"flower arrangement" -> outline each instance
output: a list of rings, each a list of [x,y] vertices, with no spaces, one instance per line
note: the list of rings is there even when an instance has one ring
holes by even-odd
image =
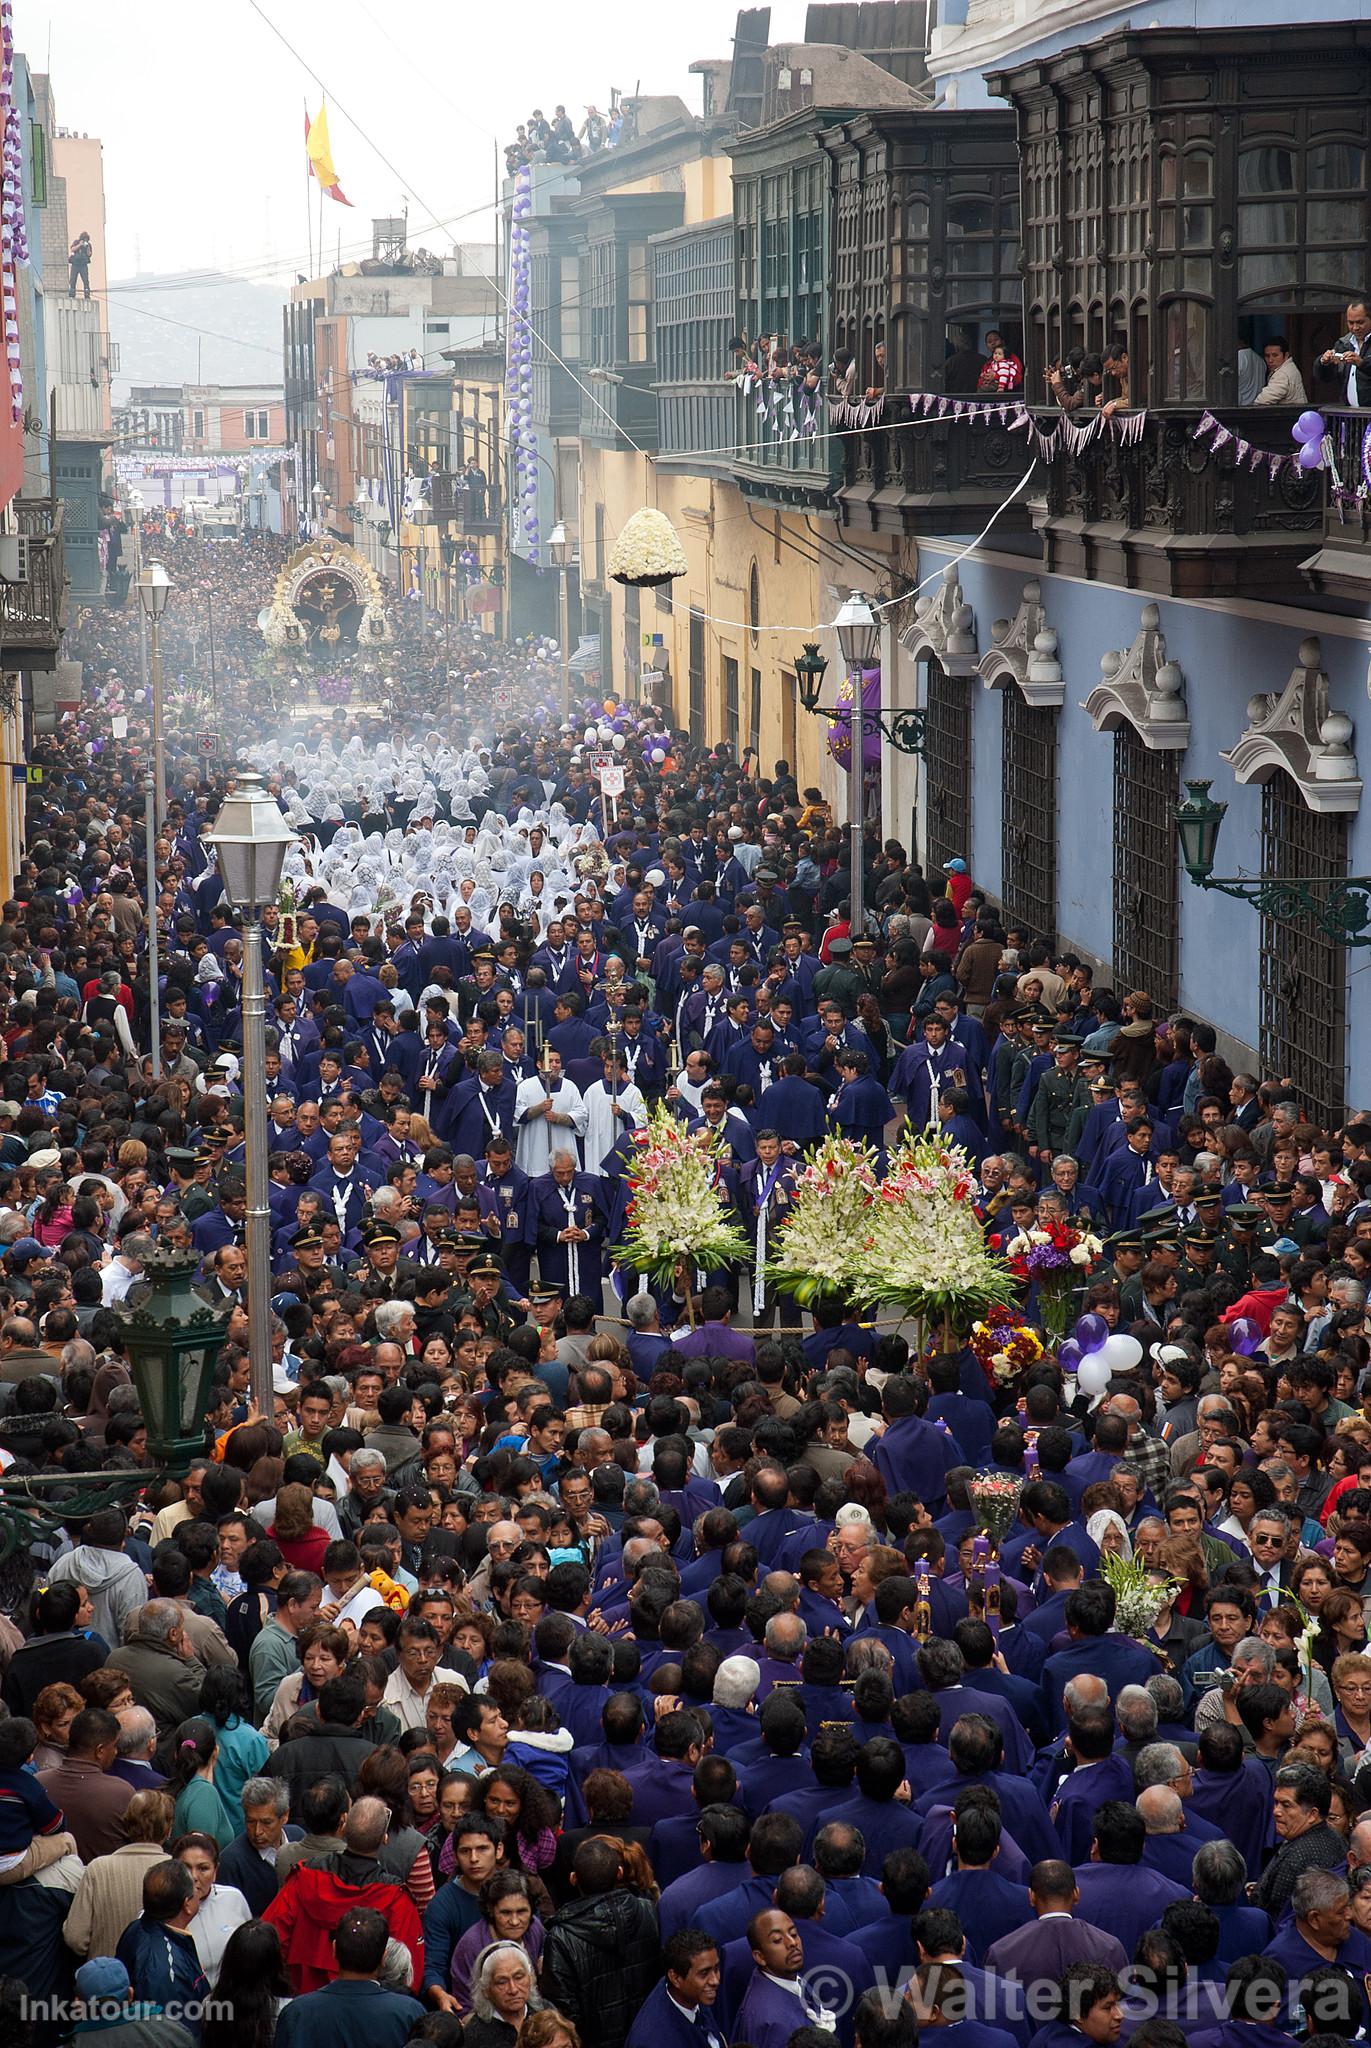
[[[730,1220],[727,1195],[719,1173],[722,1144],[704,1129],[690,1134],[667,1109],[658,1106],[635,1137],[639,1150],[635,1170],[628,1178],[632,1192],[622,1244],[615,1248],[615,1257],[661,1284],[674,1285],[683,1266],[699,1266],[708,1271],[746,1261],[751,1249],[742,1228]]]
[[[1171,1579],[1158,1583],[1145,1562],[1138,1558],[1126,1561],[1121,1555],[1106,1550],[1101,1552],[1099,1569],[1101,1575],[1116,1595],[1115,1630],[1143,1642],[1161,1612],[1179,1589],[1179,1582]]]
[[[320,675],[316,680],[316,692],[321,703],[344,705],[350,704],[353,687],[351,675],[344,673]]]
[[[832,1136],[808,1151],[805,1171],[798,1177],[788,1215],[777,1232],[766,1275],[777,1290],[808,1306],[824,1294],[850,1295],[855,1291],[878,1191],[874,1157],[869,1149]]]
[[[983,1471],[967,1482],[968,1502],[978,1528],[984,1532],[997,1549],[1016,1521],[1024,1481],[1019,1476],[999,1471]]]
[[[612,545],[607,564],[608,574],[624,585],[653,586],[664,584],[689,572],[688,558],[670,521],[661,511],[644,507],[629,518]]]
[[[970,1337],[970,1347],[993,1384],[1006,1387],[1046,1356],[1046,1347],[1034,1329],[1026,1323],[1017,1309],[998,1307],[974,1325]]]
[[[905,1315],[963,1324],[1002,1301],[1008,1289],[1003,1265],[988,1249],[974,1205],[978,1189],[962,1149],[942,1144],[934,1134],[910,1132],[891,1159],[888,1174],[878,1190],[868,1231],[856,1254],[857,1289],[869,1299],[900,1308]]]
[[[1074,1292],[1103,1254],[1102,1240],[1066,1222],[1054,1218],[1012,1238],[1004,1248],[1010,1274],[1026,1288],[1036,1282],[1044,1325],[1050,1333],[1060,1338],[1065,1332]]]

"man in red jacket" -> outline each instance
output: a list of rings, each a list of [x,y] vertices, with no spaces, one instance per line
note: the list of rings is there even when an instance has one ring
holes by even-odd
[[[382,1914],[391,1935],[407,1947],[413,1962],[412,1986],[418,1996],[423,1974],[422,1930],[417,1910],[402,1883],[384,1869],[378,1859],[389,1825],[389,1811],[381,1800],[365,1796],[352,1805],[344,1829],[345,1849],[317,1864],[299,1863],[263,1917],[276,1926],[293,1988],[301,1994],[318,1990],[334,1979],[333,1933],[344,1911],[361,1905]]]

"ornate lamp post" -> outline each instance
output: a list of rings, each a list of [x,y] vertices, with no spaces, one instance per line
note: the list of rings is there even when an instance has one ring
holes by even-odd
[[[199,1266],[199,1255],[155,1247],[143,1260],[143,1277],[151,1283],[151,1293],[135,1306],[123,1305],[120,1311],[124,1342],[147,1430],[149,1454],[158,1466],[177,1477],[203,1448],[205,1415],[214,1366],[227,1334],[228,1320],[195,1294],[192,1283]]]
[[[889,710],[864,705],[863,670],[874,663],[879,649],[881,625],[864,593],[852,590],[834,621],[840,649],[850,680],[851,709],[849,715],[849,809],[851,828],[850,928],[854,935],[860,930],[864,917],[863,894],[862,835],[864,804],[864,749],[867,732],[877,732],[900,753],[922,756],[925,751],[925,713],[919,709]],[[801,655],[793,662],[801,706],[808,714],[833,719],[841,707],[826,709],[819,703],[828,664],[816,643],[803,643]]]
[[[243,914],[244,967],[242,1009],[244,1049],[243,1076],[247,1196],[245,1242],[248,1264],[248,1308],[252,1398],[260,1413],[271,1414],[273,1389],[270,1335],[270,1239],[265,1048],[265,1000],[261,920],[264,909],[277,899],[286,850],[295,838],[258,774],[246,771],[237,777],[237,787],[226,799],[205,842],[214,849],[228,900]]]
[[[1350,947],[1371,945],[1371,877],[1318,878],[1217,876],[1213,874],[1219,831],[1228,805],[1210,796],[1210,781],[1187,781],[1187,797],[1177,808],[1176,821],[1183,865],[1195,885],[1248,903],[1266,915],[1285,922],[1309,922],[1327,942]]]
[[[215,1363],[226,1336],[229,1321],[192,1292],[199,1257],[157,1247],[144,1256],[143,1274],[152,1291],[135,1306],[125,1304],[117,1311],[147,1433],[151,1465],[133,1470],[89,1472],[43,1472],[26,1477],[0,1477],[0,1562],[59,1530],[69,1519],[81,1519],[101,1509],[128,1504],[160,1475],[178,1477],[204,1446],[204,1420]]]

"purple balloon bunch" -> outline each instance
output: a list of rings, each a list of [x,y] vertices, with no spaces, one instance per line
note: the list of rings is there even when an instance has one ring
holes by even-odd
[[[531,300],[531,266],[528,222],[532,214],[532,170],[523,165],[516,178],[510,237],[510,286],[506,390],[510,440],[522,525],[529,555],[536,560],[539,545],[537,438],[532,419],[533,334],[529,319]]]
[[[1114,1370],[1131,1371],[1141,1362],[1143,1351],[1137,1340],[1125,1333],[1112,1333],[1105,1318],[1089,1311],[1077,1320],[1072,1337],[1065,1339],[1058,1349],[1058,1361],[1064,1372],[1075,1374],[1079,1391],[1091,1396],[1103,1393]]]
[[[1291,429],[1292,437],[1298,445],[1297,463],[1304,472],[1320,469],[1324,461],[1322,444],[1327,431],[1325,418],[1316,410],[1308,409],[1299,415]]]

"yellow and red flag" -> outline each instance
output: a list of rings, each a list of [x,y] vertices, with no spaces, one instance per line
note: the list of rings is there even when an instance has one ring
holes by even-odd
[[[306,108],[305,121],[306,149],[311,173],[327,196],[338,203],[348,206],[352,205],[342,190],[333,164],[325,103],[321,102],[318,114],[311,121]]]

